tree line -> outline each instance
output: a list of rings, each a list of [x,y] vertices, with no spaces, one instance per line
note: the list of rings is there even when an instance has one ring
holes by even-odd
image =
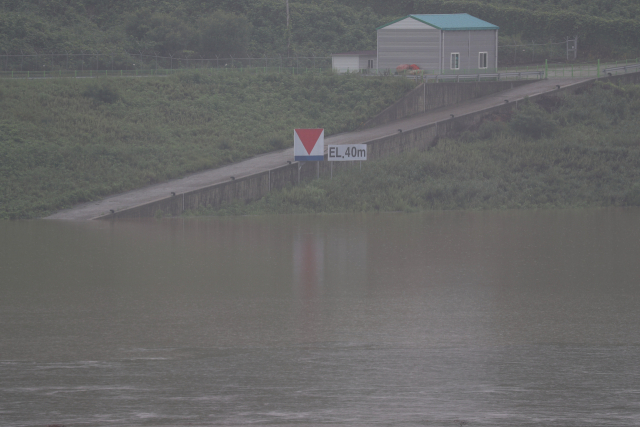
[[[376,27],[409,13],[467,13],[500,26],[500,34],[538,42],[563,39],[567,36],[579,35],[581,52],[593,55],[634,55],[638,53],[637,41],[640,37],[640,3],[629,0],[554,0],[399,0],[392,2],[381,0],[289,0],[290,24],[287,28],[286,0],[162,0],[132,0],[125,2],[114,0],[0,0],[0,53],[11,53],[84,51],[135,52],[141,51],[166,55],[226,56],[231,54],[256,56],[292,54],[298,52],[320,56],[343,51],[374,49],[376,42]]]

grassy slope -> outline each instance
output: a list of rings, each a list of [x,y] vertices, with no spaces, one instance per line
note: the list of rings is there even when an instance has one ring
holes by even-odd
[[[440,140],[436,146],[423,153],[409,153],[375,162],[365,162],[361,172],[356,168],[330,180],[315,181],[307,185],[273,193],[258,202],[246,205],[235,203],[213,212],[204,210],[199,214],[233,215],[246,214],[389,211],[407,211],[437,209],[493,209],[622,206],[640,206],[640,85],[620,88],[604,84],[589,92],[565,98],[556,105],[545,105],[550,113],[533,103],[527,108],[523,108],[507,123],[499,117],[484,122],[478,129],[467,131],[455,138]]]
[[[235,73],[206,74],[188,73],[165,78],[20,81],[0,80],[0,218],[32,218],[79,203],[236,161],[261,153],[292,145],[292,129],[296,127],[324,127],[328,135],[352,129],[402,96],[413,84],[403,79],[381,78],[365,79],[352,76],[320,75],[293,76],[281,74],[246,75]]]

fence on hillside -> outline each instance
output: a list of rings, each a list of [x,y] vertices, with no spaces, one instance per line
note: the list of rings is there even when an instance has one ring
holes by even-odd
[[[640,58],[630,59],[606,62],[598,60],[592,63],[545,63],[533,65],[510,67],[501,68],[501,72],[518,72],[545,71],[545,78],[570,78],[593,77],[603,77],[609,75],[615,75],[635,71],[640,71]]]
[[[577,52],[577,37],[573,39],[567,38],[563,41],[559,42],[537,43],[533,42],[529,43],[522,43],[510,42],[498,46],[498,56],[501,67],[511,67],[519,65],[527,65],[539,63],[544,63],[545,60],[555,62],[561,61],[566,62],[571,60],[575,60]]]
[[[74,53],[70,52],[61,53],[43,52],[12,54],[6,52],[0,55],[0,71],[15,71],[46,72],[51,73],[59,71],[78,71],[82,73],[92,71],[116,71],[193,69],[198,68],[242,69],[246,68],[273,69],[288,69],[292,68],[301,69],[310,68],[331,69],[331,56],[297,55],[291,56],[253,57],[231,56],[209,58],[177,55],[163,56],[155,54],[135,53],[111,53],[89,52]]]
[[[258,73],[281,72],[294,74],[331,72],[332,68],[331,57],[310,55],[247,57],[238,57],[234,56],[209,58],[198,57],[162,56],[156,54],[83,52],[10,54],[0,54],[0,78],[42,78],[65,77],[137,76],[167,75],[180,71],[197,69],[212,72],[229,72]],[[446,70],[441,74],[483,75],[503,73],[524,73],[528,76],[534,75],[532,71],[539,72],[544,71],[547,78],[589,77],[599,77],[602,73],[603,69],[638,63],[639,59],[589,64],[571,62],[547,60],[554,57],[553,50],[557,50],[556,55],[566,55],[568,41],[559,43],[499,45],[500,59],[500,67],[496,69],[472,69]],[[349,71],[367,75],[387,75],[406,76],[393,70],[364,69]],[[521,58],[537,59],[539,54],[534,52],[541,52],[549,57],[538,62],[524,65],[517,65]],[[419,70],[417,74],[421,76],[425,74],[434,75],[439,71]],[[613,70],[613,73],[628,72],[628,69]],[[515,53],[510,54],[510,49],[515,49]]]
[[[83,76],[85,71],[104,71],[165,70],[203,68],[225,68],[240,69],[251,68],[274,69],[330,69],[332,65],[331,56],[319,56],[311,52],[289,56],[278,55],[270,56],[250,57],[243,55],[218,56],[206,58],[183,52],[166,56],[147,52],[102,52],[98,51],[58,52],[41,50],[32,52],[0,52],[0,71],[23,71],[52,73],[58,71],[79,71]],[[561,42],[535,43],[528,44],[511,42],[499,46],[500,67],[527,64],[541,63],[545,60],[557,61],[565,59],[569,39]]]

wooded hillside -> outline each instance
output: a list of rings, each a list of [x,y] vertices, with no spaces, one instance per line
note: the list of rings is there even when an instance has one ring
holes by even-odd
[[[391,2],[384,0],[290,0],[290,26],[287,30],[285,0],[129,0],[0,0],[0,52],[9,53],[98,51],[103,52],[143,52],[170,55],[206,57],[246,54],[256,56],[297,53],[321,55],[345,51],[375,48],[375,28],[398,17],[413,13],[469,13],[499,26],[501,36],[515,36],[527,41],[546,42],[578,34],[581,56],[612,56],[637,55],[640,36],[640,3],[632,0],[548,0],[400,0]]]

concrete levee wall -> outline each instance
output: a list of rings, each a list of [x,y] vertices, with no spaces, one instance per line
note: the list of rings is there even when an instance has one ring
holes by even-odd
[[[194,210],[200,207],[216,207],[237,200],[248,202],[264,197],[270,191],[284,188],[298,183],[298,165],[294,163],[282,167],[205,187],[129,208],[112,214],[104,215],[95,219],[122,218],[142,218],[155,216],[159,210],[162,215],[178,216],[185,211]]]
[[[605,77],[600,79],[601,80],[617,84],[633,84],[640,83],[640,72],[635,72],[633,73],[623,74],[612,76]]]
[[[165,198],[102,216],[95,219],[136,218],[152,217],[159,212],[163,215],[179,215],[186,210],[194,210],[200,207],[216,207],[236,200],[251,201],[259,199],[271,191],[293,186],[301,182],[306,182],[319,178],[326,178],[348,168],[359,167],[358,162],[324,162],[307,162],[300,168],[297,162],[264,172],[216,184],[174,196]],[[511,102],[448,119],[403,132],[368,141],[368,160],[374,160],[413,150],[425,150],[440,138],[455,135],[466,128],[477,124],[488,115],[504,113],[518,108],[518,102]],[[553,97],[566,93],[571,93],[585,89],[595,84],[596,79],[564,87],[561,85],[559,89],[530,97],[531,101],[541,97]],[[640,72],[603,78],[599,80],[619,84],[627,84],[640,83]]]
[[[530,83],[536,80],[515,80],[511,81],[477,82],[463,82],[459,83],[453,82],[420,84],[401,99],[380,113],[363,124],[361,128],[370,128],[432,110],[457,104],[510,89]]]

